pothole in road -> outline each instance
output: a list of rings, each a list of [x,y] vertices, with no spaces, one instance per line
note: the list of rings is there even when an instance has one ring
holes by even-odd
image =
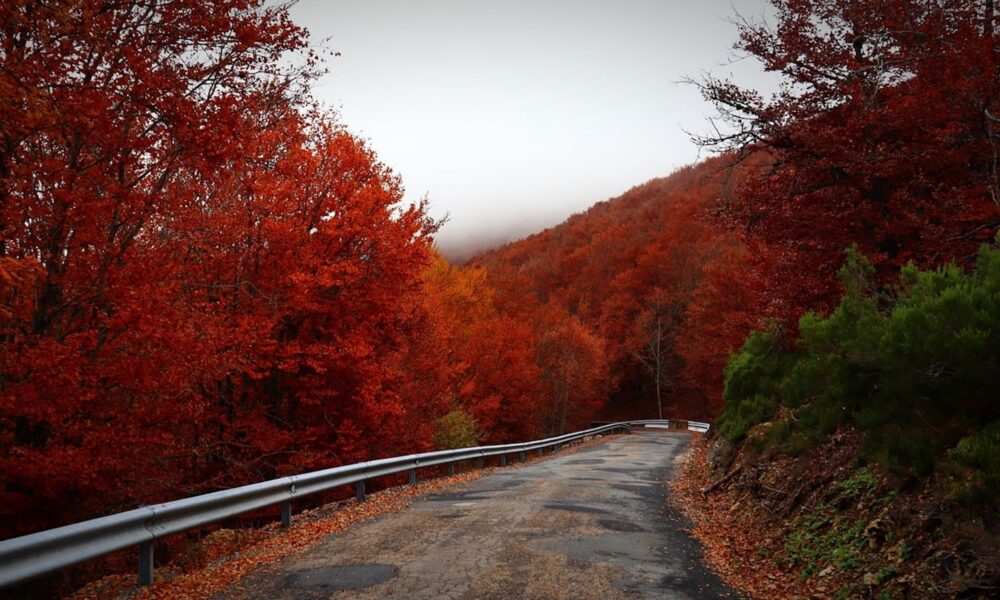
[[[545,504],[544,507],[550,509],[571,512],[597,514],[609,514],[609,511],[593,507],[575,504]]]
[[[398,567],[391,564],[374,564],[340,565],[324,566],[300,570],[292,573],[287,576],[284,583],[287,588],[306,589],[313,589],[327,591],[338,591],[365,588],[386,582],[398,574]]]
[[[491,497],[466,493],[443,493],[441,494],[437,494],[429,495],[426,500],[430,502],[447,502],[464,501],[487,500]]]
[[[660,493],[659,486],[655,484],[647,483],[621,483],[619,484],[614,484],[610,487],[617,490],[628,492],[641,496],[653,496]]]
[[[474,493],[484,494],[489,493],[501,492],[509,490],[513,488],[518,487],[528,482],[527,480],[521,479],[510,479],[493,482],[495,486],[487,488],[479,489]]]
[[[578,459],[568,461],[564,464],[571,465],[591,465],[604,464],[606,461],[602,459]]]
[[[519,486],[528,482],[524,479],[507,479],[499,482],[499,487],[503,488],[507,488]]]
[[[638,470],[635,468],[617,468],[607,467],[605,468],[596,468],[593,470],[598,471],[620,474],[633,474]]]
[[[624,521],[608,519],[599,519],[598,524],[606,529],[622,532],[643,532],[647,530],[638,525]]]

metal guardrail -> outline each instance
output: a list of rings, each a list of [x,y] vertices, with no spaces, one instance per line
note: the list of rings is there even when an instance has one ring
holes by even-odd
[[[552,449],[596,435],[627,432],[631,425],[670,425],[667,420],[643,420],[608,424],[577,432],[530,442],[445,450],[369,461],[291,476],[149,506],[6,540],[0,542],[0,588],[5,587],[124,549],[139,546],[139,584],[148,586],[153,580],[153,543],[162,538],[259,509],[280,505],[282,526],[290,526],[292,514],[291,500],[354,483],[357,499],[365,499],[365,480],[408,471],[410,485],[416,482],[417,469],[447,464],[449,474],[453,474],[456,462],[499,456],[501,466],[507,465],[507,456],[517,453],[523,463],[529,451]],[[688,428],[695,431],[707,431],[708,423],[688,422]]]
[[[131,547],[139,546],[139,582],[144,585],[152,582],[153,560],[153,542],[167,536],[259,509],[280,505],[282,525],[291,525],[291,500],[354,483],[358,500],[365,497],[365,480],[408,471],[410,483],[416,483],[416,469],[445,464],[449,466],[449,474],[454,473],[454,463],[499,455],[501,466],[506,465],[508,455],[518,453],[522,462],[526,460],[526,452],[559,447],[595,435],[628,431],[628,423],[615,423],[582,431],[531,442],[445,450],[370,461],[301,474],[149,506],[6,540],[0,542],[0,588]]]
[[[626,422],[631,425],[636,425],[653,428],[678,429],[685,429],[700,433],[706,433],[710,428],[710,423],[684,420],[651,419],[645,420],[634,420]]]

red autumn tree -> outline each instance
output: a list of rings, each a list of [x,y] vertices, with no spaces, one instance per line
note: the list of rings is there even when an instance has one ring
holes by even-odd
[[[557,435],[585,427],[604,403],[607,393],[607,360],[604,347],[604,341],[562,307],[551,303],[539,308],[535,315],[534,327],[537,339],[536,352],[536,361],[541,371],[541,380],[544,386],[539,402],[540,418],[547,434]]]
[[[486,282],[486,272],[477,268],[459,269],[440,260],[429,273],[425,301],[432,305],[431,312],[439,315],[438,339],[433,350],[451,366],[445,389],[437,394],[446,396],[451,405],[471,417],[482,440],[494,442],[532,439],[540,430],[538,407],[540,388],[540,371],[534,360],[536,341],[530,325],[522,319],[499,311],[494,303],[494,291]]]
[[[786,317],[795,318],[804,308],[829,306],[835,297],[835,271],[843,261],[843,249],[855,242],[887,277],[911,259],[923,267],[950,259],[965,260],[1000,226],[1000,181],[997,170],[1000,142],[1000,59],[996,50],[994,1],[990,0],[837,0],[830,2],[775,0],[777,24],[742,21],[737,47],[783,77],[783,86],[772,99],[728,81],[707,79],[701,88],[728,125],[698,141],[715,149],[758,152],[765,149],[773,160],[728,206],[730,213],[756,237],[778,247],[772,278],[773,290],[790,305]]]
[[[0,470],[6,483],[0,499],[9,534],[160,499],[256,480],[279,473],[403,450],[422,443],[399,433],[410,414],[397,392],[397,370],[424,269],[430,259],[430,223],[422,206],[402,207],[400,183],[358,140],[329,124],[329,117],[312,109],[305,88],[317,71],[302,30],[290,23],[286,7],[245,0],[222,3],[94,0],[69,4],[6,3],[0,11],[0,118],[4,143],[0,147],[0,325],[3,362],[0,366]]]
[[[705,265],[703,276],[685,308],[684,314],[676,335],[677,352],[684,365],[678,374],[680,385],[693,391],[680,412],[690,418],[711,418],[722,410],[723,373],[730,356],[741,347],[749,331],[762,325],[762,318],[777,311],[768,304],[764,274],[769,267],[758,251],[734,240],[725,240],[718,243],[716,255]]]

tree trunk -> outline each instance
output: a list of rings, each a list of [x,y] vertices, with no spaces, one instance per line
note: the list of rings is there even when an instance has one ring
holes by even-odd
[[[658,412],[658,419],[663,419],[661,388],[662,366],[661,341],[662,333],[661,323],[659,314],[657,314],[656,321],[655,359],[655,382]]]
[[[568,406],[568,382],[564,381],[563,388],[561,392],[561,411],[559,424],[558,435],[562,435],[565,431]]]
[[[994,26],[993,22],[995,17],[994,12],[995,9],[994,4],[994,0],[986,0],[984,14],[984,37],[990,40],[993,36]]]

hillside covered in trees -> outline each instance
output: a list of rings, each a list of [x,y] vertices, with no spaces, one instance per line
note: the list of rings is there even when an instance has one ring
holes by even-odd
[[[728,356],[765,313],[762,275],[765,263],[730,228],[713,226],[713,213],[719,199],[731,197],[748,172],[746,167],[729,168],[726,157],[713,159],[637,187],[619,197],[601,203],[558,226],[475,258],[470,265],[485,269],[505,311],[524,314],[567,312],[603,344],[609,376],[606,387],[613,397],[602,410],[607,418],[638,414],[669,417],[709,418],[720,411],[722,373]]]
[[[1000,586],[998,482],[1000,478],[1000,340],[996,238],[1000,218],[1000,59],[994,2],[817,2],[775,1],[776,24],[741,19],[737,47],[783,77],[783,86],[769,99],[734,82],[707,77],[697,84],[719,113],[708,134],[696,140],[720,155],[602,203],[564,224],[477,258],[507,303],[556,307],[576,317],[605,344],[610,374],[606,416],[656,412],[658,397],[666,416],[718,416],[715,439],[705,463],[686,477],[703,492],[686,496],[706,543],[725,560],[715,565],[761,597],[781,594],[851,597],[980,596]],[[778,565],[771,579],[756,587],[739,564]],[[705,500],[704,495],[722,492],[722,500]]]

